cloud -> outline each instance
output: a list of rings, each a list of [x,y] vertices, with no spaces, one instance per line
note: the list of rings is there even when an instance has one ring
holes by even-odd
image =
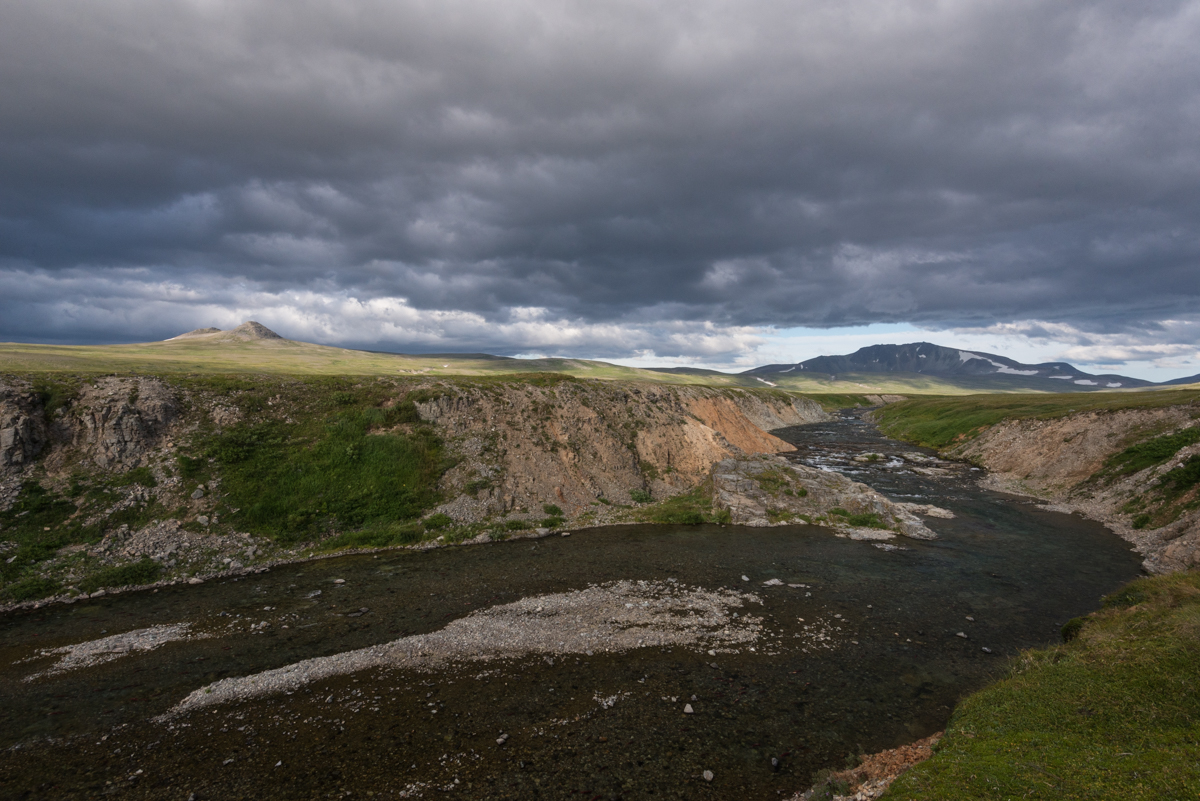
[[[1194,315],[1189,319],[1175,319],[1159,321],[1125,329],[1118,333],[1104,333],[1082,330],[1070,324],[1041,321],[1025,321],[1018,323],[998,324],[977,329],[959,328],[952,332],[958,336],[993,336],[1008,340],[1021,340],[1056,349],[1058,354],[1055,358],[1078,364],[1117,369],[1132,363],[1145,362],[1164,369],[1200,366],[1200,315]]]
[[[591,349],[589,355],[649,352],[687,358],[734,354],[778,328],[908,323],[941,331],[1045,323],[1100,340],[1074,345],[1081,359],[1176,358],[1196,328],[1169,328],[1200,305],[1200,230],[1200,2],[1129,3],[1049,0],[662,2],[348,2],[44,0],[0,9],[0,282],[17,293],[2,300],[7,338],[134,339],[177,333],[178,322],[225,325],[242,314],[285,321],[332,341],[451,350]]]

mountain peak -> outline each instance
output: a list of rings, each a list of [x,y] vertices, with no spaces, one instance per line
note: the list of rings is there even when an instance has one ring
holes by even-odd
[[[208,339],[212,341],[243,341],[266,340],[283,340],[281,336],[256,321],[247,321],[232,329],[224,330],[213,327],[197,329],[171,338],[166,341],[175,341],[189,339]]]
[[[753,376],[798,373],[815,373],[831,375],[858,373],[910,373],[957,379],[1001,378],[1024,384],[1032,382],[1047,389],[1052,386],[1075,389],[1109,389],[1148,386],[1151,382],[1115,375],[1094,375],[1083,372],[1067,363],[1024,364],[1003,356],[940,346],[925,341],[900,345],[874,345],[861,348],[853,354],[837,356],[821,356],[791,365],[769,365],[751,370],[746,373]]]

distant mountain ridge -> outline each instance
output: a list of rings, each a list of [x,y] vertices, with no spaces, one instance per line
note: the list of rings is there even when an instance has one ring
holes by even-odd
[[[1043,380],[1061,381],[1072,389],[1086,388],[1109,389],[1154,386],[1153,382],[1112,374],[1097,375],[1086,373],[1065,362],[1025,364],[997,355],[944,347],[925,342],[900,345],[877,345],[865,347],[849,355],[816,357],[796,364],[772,364],[746,371],[741,374],[764,378],[798,372],[834,375],[850,373],[908,373],[950,378],[1011,377],[1013,383],[1039,383]]]

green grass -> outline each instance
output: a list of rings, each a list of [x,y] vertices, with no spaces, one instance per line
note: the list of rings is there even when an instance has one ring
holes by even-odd
[[[714,514],[712,510],[712,491],[711,482],[706,482],[690,491],[677,495],[655,504],[637,508],[636,519],[646,522],[679,525],[698,525],[704,523],[728,523],[730,515],[727,509]]]
[[[0,599],[17,602],[35,600],[55,595],[61,588],[59,582],[49,578],[30,576],[9,585],[0,591]]]
[[[404,404],[388,409],[360,405],[349,409],[347,403],[363,404],[359,396],[348,402],[335,396],[336,412],[305,417],[298,424],[275,421],[239,425],[209,437],[204,452],[219,465],[225,501],[232,508],[231,519],[235,526],[288,543],[334,531],[383,528],[390,524],[415,519],[440,500],[435,483],[449,465],[441,440],[429,426],[416,426],[407,431],[390,430],[411,416]]]
[[[1200,392],[1193,390],[1164,391],[1151,392],[1113,392],[1059,395],[1043,394],[1003,394],[915,398],[885,406],[874,413],[882,431],[891,437],[938,449],[943,449],[972,438],[985,428],[1006,419],[1055,419],[1077,412],[1192,405],[1200,414]]]
[[[419,523],[408,523],[394,523],[348,532],[344,532],[321,542],[319,547],[323,551],[331,551],[349,548],[374,548],[414,544],[426,538],[426,528]]]
[[[840,507],[835,507],[829,510],[829,514],[843,518],[847,524],[855,527],[876,528],[888,528],[876,513],[852,513]]]
[[[148,558],[144,558],[138,562],[109,568],[98,571],[80,582],[79,586],[82,591],[91,593],[103,588],[131,586],[150,584],[157,580],[162,571],[161,565]]]
[[[156,487],[158,483],[149,467],[139,467],[130,470],[114,479],[111,484],[118,487],[138,485],[150,488]]]
[[[1168,500],[1174,499],[1188,492],[1200,483],[1200,455],[1192,455],[1180,466],[1162,475],[1161,481],[1166,493]]]
[[[1200,572],[1138,580],[1107,599],[1106,608],[1087,617],[1068,644],[1024,653],[1015,663],[1009,677],[965,699],[955,711],[934,757],[900,776],[884,799],[1075,799],[1152,801],[1200,796]]]
[[[76,511],[75,503],[29,480],[23,484],[16,500],[10,509],[0,514],[0,539],[18,543],[15,552],[6,553],[0,563],[0,580],[7,584],[21,580],[25,572],[39,563],[54,556],[58,549],[73,543],[99,540],[99,532],[83,529],[79,524],[68,521]]]
[[[1153,466],[1164,463],[1184,447],[1200,442],[1200,424],[1169,435],[1156,437],[1130,446],[1106,460],[1104,472],[1111,475],[1131,475]]]
[[[0,581],[6,586],[5,593],[10,599],[21,600],[53,594],[37,573],[40,564],[52,558],[65,546],[99,542],[107,532],[126,525],[135,530],[154,520],[168,517],[170,512],[156,500],[135,503],[103,517],[99,522],[84,526],[85,519],[114,505],[122,496],[108,489],[136,484],[153,486],[153,476],[147,468],[139,468],[122,475],[92,478],[82,475],[74,476],[66,496],[45,488],[33,480],[24,483],[12,507],[0,515],[0,540],[16,542],[18,547],[0,559]]]
[[[878,405],[863,394],[829,393],[807,393],[806,397],[816,402],[827,412],[831,412],[843,409],[869,407]]]

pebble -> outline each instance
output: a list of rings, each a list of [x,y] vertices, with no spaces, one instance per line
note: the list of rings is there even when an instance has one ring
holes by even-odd
[[[966,618],[964,618],[968,621],[973,622],[975,621],[974,617],[970,616],[966,616]]]
[[[685,704],[683,710],[684,714],[693,714],[694,712],[693,707],[689,704]]]
[[[345,579],[334,579],[333,583],[338,585],[343,584],[345,583]]]
[[[741,576],[742,581],[746,582],[750,581],[749,577],[745,575]]]
[[[619,581],[579,590],[533,597],[479,611],[455,620],[436,631],[323,657],[318,657],[246,676],[227,678],[195,690],[163,717],[203,707],[293,690],[322,679],[376,667],[434,668],[451,661],[475,659],[486,653],[490,658],[508,658],[535,654],[554,657],[603,651],[613,653],[648,646],[694,645],[716,650],[756,642],[762,625],[761,618],[749,614],[733,617],[728,612],[759,601],[758,597],[729,590],[678,589],[659,582]],[[536,607],[544,607],[546,614],[534,614]]]
[[[707,782],[712,782],[714,778],[714,773],[710,770],[705,770],[702,774],[702,778]]]
[[[991,649],[987,647],[983,647],[981,650],[986,653],[991,654],[992,650]]]
[[[496,741],[497,745],[503,745],[510,736],[506,733],[502,733]]]
[[[955,635],[958,637],[966,639],[969,638],[967,634],[963,632],[959,632]]]
[[[191,494],[191,498],[196,500],[204,498],[204,489],[198,488]]]

